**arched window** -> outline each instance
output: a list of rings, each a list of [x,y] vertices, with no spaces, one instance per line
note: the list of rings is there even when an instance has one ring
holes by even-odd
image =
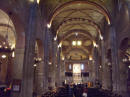
[[[81,64],[81,70],[84,70],[84,64]]]

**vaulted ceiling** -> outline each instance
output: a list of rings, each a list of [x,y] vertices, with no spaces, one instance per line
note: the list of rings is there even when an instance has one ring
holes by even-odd
[[[46,14],[48,20],[48,24],[51,26],[51,30],[53,34],[57,37],[58,43],[63,46],[61,46],[62,50],[62,54],[61,55],[67,59],[72,60],[84,60],[89,58],[89,56],[92,56],[93,52],[94,44],[97,44],[97,40],[102,36],[104,24],[106,21],[106,24],[110,24],[110,14],[112,13],[113,5],[113,0],[80,0],[82,1],[74,0],[45,0],[44,3],[45,4],[41,3],[41,7],[43,4],[45,9],[44,8],[43,13]],[[81,42],[79,46],[78,47],[77,42],[79,41]],[[75,40],[76,44],[74,46],[73,43]]]
[[[16,34],[14,26],[11,19],[9,17],[6,13],[1,10],[0,11],[0,37],[3,38],[4,38],[4,41],[7,37],[8,39],[9,40],[5,40],[9,43],[7,44],[14,46],[16,43],[16,39],[15,41]],[[1,42],[0,45],[3,45]]]

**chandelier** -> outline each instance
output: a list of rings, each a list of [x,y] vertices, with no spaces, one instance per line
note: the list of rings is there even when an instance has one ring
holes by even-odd
[[[10,45],[7,44],[9,43],[4,42],[3,41],[1,45],[0,43],[0,52],[5,52],[9,53],[14,51],[14,47]]]
[[[15,44],[10,44],[8,38],[8,30],[10,22],[10,18],[9,17],[8,23],[6,27],[7,27],[7,30],[4,36],[1,35],[0,38],[0,51],[3,55],[2,54],[2,58],[6,58],[6,54],[8,53],[12,53],[12,57],[14,57],[14,52]]]

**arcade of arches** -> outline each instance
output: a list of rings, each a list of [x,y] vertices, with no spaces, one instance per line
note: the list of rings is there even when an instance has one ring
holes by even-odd
[[[97,83],[101,85],[101,89],[105,90],[109,90],[118,95],[122,95],[122,97],[129,97],[130,89],[130,23],[130,0],[0,0],[0,87],[11,87],[11,97],[32,97],[33,93],[36,93],[39,97],[50,89],[54,89],[63,85],[63,83],[68,84],[79,84],[89,83],[91,88],[97,88]]]

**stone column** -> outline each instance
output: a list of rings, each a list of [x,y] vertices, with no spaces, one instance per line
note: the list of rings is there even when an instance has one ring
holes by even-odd
[[[99,73],[98,66],[99,68],[98,57],[98,53],[97,48],[94,48],[94,63],[95,67],[94,65],[95,73],[95,81],[98,81],[99,79]]]
[[[32,97],[33,95],[32,96],[33,92],[33,77],[34,77],[33,73],[34,67],[33,69],[34,62],[33,58],[34,59],[35,46],[36,26],[35,28],[36,22],[36,14],[37,6],[36,2],[33,3],[29,5],[31,5],[30,7],[30,11],[28,19],[28,24],[26,28],[25,35],[26,35],[25,38],[25,51],[24,60],[23,69],[22,88],[21,93],[21,97]]]
[[[61,83],[65,82],[65,60],[62,60],[61,63]]]
[[[108,90],[112,90],[112,66],[111,62],[107,61],[106,64],[106,82],[107,80],[106,85],[106,89]],[[105,72],[105,71],[104,70],[104,72]]]
[[[44,92],[48,91],[48,77],[49,79],[48,74],[49,74],[48,71],[49,73],[48,68],[49,56],[49,52],[48,48],[49,50],[48,46],[49,48],[48,43],[48,37],[49,29],[47,28],[45,29],[44,38],[44,63],[43,67],[44,73],[43,72],[44,77],[43,80],[44,78],[43,82]]]
[[[102,87],[103,89],[107,89],[107,83],[108,85],[107,79],[107,75],[108,75],[106,62],[104,61],[106,60],[105,56],[106,58],[105,53],[105,49],[104,42],[105,41],[101,40],[101,50],[102,60],[101,58],[102,66],[101,64],[102,68]]]
[[[25,42],[24,37],[21,36],[20,38],[22,37],[23,39],[19,39],[19,37],[17,37],[16,44],[15,52],[15,56],[13,60],[11,59],[13,62],[11,66],[11,68],[9,67],[11,70],[12,74],[11,72],[11,81],[20,80],[21,82],[22,78],[23,73],[22,75],[23,71],[22,73],[23,68],[24,54],[24,40]],[[19,97],[17,96],[21,93],[19,92],[11,92],[11,96],[14,97]]]
[[[92,61],[93,64],[92,69],[93,67],[92,72],[93,72],[92,75],[93,79],[92,77],[93,81],[93,85],[96,86],[96,82],[98,79],[98,73],[99,75],[98,68],[97,58],[98,60],[97,56],[98,58],[97,53],[97,49],[98,48],[94,47],[93,52],[93,63]]]
[[[89,73],[89,82],[92,82],[93,71],[92,68],[93,70],[93,65],[91,60],[88,61]]]
[[[24,54],[24,48],[16,48],[15,51],[15,55],[13,69],[13,79],[18,79],[22,80],[22,70],[23,66]]]
[[[52,59],[51,72],[51,76],[52,80],[51,83],[51,87],[55,88],[56,78],[56,72],[57,58],[56,57],[57,45],[56,41],[53,41],[52,46]]]
[[[113,84],[112,82],[113,86],[113,92],[118,93],[120,87],[119,86],[119,74],[120,76],[119,72],[120,74],[119,69],[118,56],[118,50],[117,41],[117,37],[115,29],[111,24],[110,29],[110,37],[111,45],[112,59],[112,80]]]
[[[127,64],[125,64],[122,62],[122,58],[121,57],[119,57],[120,59],[119,59],[119,64],[120,64],[120,93],[123,97],[129,97],[127,92],[127,78],[128,78],[128,74],[127,74],[128,73],[128,65]],[[121,55],[120,55],[121,56]]]
[[[94,87],[95,85],[95,77],[96,79],[95,72],[95,64],[94,60],[89,60],[89,80],[93,85]]]
[[[43,81],[44,80],[43,77],[44,75],[43,74],[44,70],[43,72],[43,64],[44,66],[43,61],[39,62],[41,63],[37,63],[36,72],[36,77],[35,75],[36,79],[36,91],[38,95],[42,95],[42,93],[44,92],[43,88],[44,90]]]
[[[56,72],[57,70],[56,75],[56,80],[57,86],[61,86],[61,77],[60,79],[61,73],[60,75],[61,69],[61,65],[60,52],[60,48],[58,48],[57,53],[57,67]]]
[[[53,85],[54,83],[54,87],[56,87],[57,81],[57,41],[53,41],[53,53],[52,51],[53,55],[53,83],[54,81]]]
[[[50,57],[51,61],[50,59],[49,70],[49,79],[50,79],[49,83],[49,87],[53,89],[54,87],[55,89],[55,67],[56,69],[55,65],[56,55],[55,57],[56,53],[55,51],[56,47],[53,46],[56,46],[55,43],[52,38],[52,34],[50,31],[49,36],[49,49],[50,53],[49,51],[50,55],[49,53]]]

